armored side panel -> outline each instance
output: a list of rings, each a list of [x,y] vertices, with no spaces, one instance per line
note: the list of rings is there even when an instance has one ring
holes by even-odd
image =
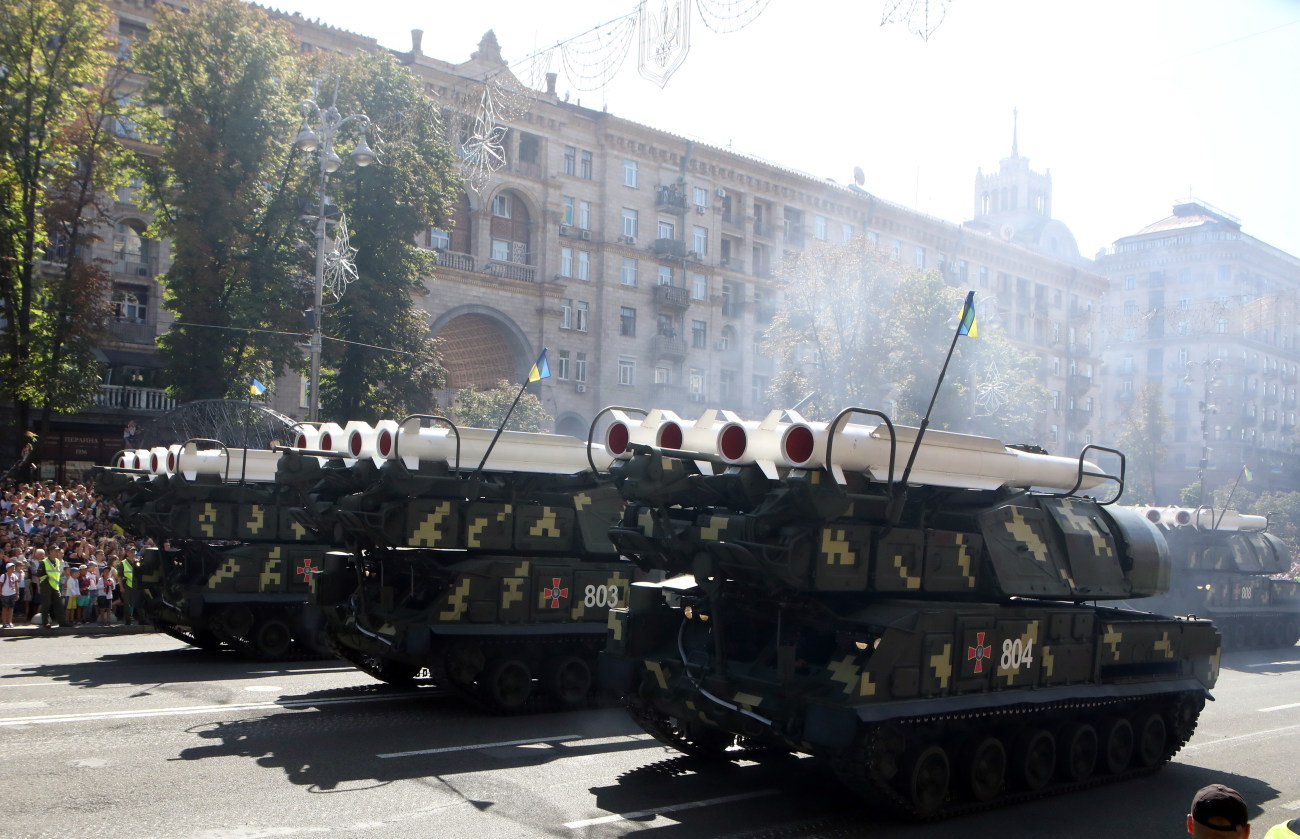
[[[693,457],[635,445],[610,471],[629,504],[611,538],[643,567],[673,575],[660,583],[634,583],[628,602],[610,610],[605,668],[638,722],[659,740],[693,755],[720,756],[732,743],[826,755],[847,785],[928,818],[1062,790],[1093,779],[1122,779],[1157,769],[1188,739],[1219,667],[1219,637],[1211,623],[1095,605],[1153,595],[1169,585],[1170,550],[1160,531],[1140,514],[1083,497],[1006,488],[970,489],[945,484],[902,487],[843,469],[775,469],[741,464],[708,474]]]

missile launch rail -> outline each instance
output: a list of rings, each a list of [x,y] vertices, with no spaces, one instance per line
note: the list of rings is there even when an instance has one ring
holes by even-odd
[[[789,420],[729,425],[706,417],[694,425],[719,442],[727,427],[743,429],[727,450],[662,448],[667,412],[650,412],[640,424],[617,416],[606,439],[617,458],[610,472],[628,504],[612,541],[644,569],[668,575],[664,583],[635,583],[627,603],[611,610],[603,678],[619,689],[633,718],[657,740],[694,756],[725,759],[735,745],[825,756],[848,788],[922,819],[943,817],[1153,772],[1188,740],[1219,669],[1219,637],[1211,623],[1101,606],[1097,601],[1154,595],[1168,585],[1169,549],[1157,528],[1134,511],[1078,494],[1080,487],[1123,489],[1123,455],[1096,447],[1085,449],[1070,476],[1039,451],[1007,448],[983,438],[945,435],[930,452],[923,441],[913,458],[924,481],[899,481],[900,441],[919,436],[875,411],[848,409],[828,425]],[[1085,454],[1119,459],[1112,476],[1085,459]],[[877,425],[846,425],[853,414],[874,416]],[[805,438],[792,452],[784,448],[791,438]]]

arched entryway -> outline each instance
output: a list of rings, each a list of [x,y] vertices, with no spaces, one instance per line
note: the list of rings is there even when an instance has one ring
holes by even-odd
[[[531,344],[513,321],[499,311],[481,305],[467,305],[451,310],[437,319],[432,326],[433,334],[443,341],[441,351],[443,364],[448,373],[447,388],[457,389],[472,385],[480,389],[491,388],[502,380],[519,382],[521,370],[526,370],[534,361]]]

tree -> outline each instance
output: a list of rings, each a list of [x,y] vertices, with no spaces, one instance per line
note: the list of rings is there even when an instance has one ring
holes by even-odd
[[[370,141],[379,158],[375,164],[331,181],[330,192],[346,213],[358,276],[335,306],[326,309],[323,332],[353,343],[326,341],[322,379],[322,414],[341,419],[370,419],[431,410],[434,390],[443,386],[446,374],[439,362],[438,346],[411,294],[429,292],[421,278],[435,273],[433,254],[416,246],[416,236],[432,226],[447,226],[451,200],[460,188],[454,156],[444,139],[435,103],[423,93],[414,76],[386,53],[359,55],[345,60],[330,56],[313,67],[312,76],[337,83],[337,105],[342,114],[363,112],[371,119]],[[375,350],[376,345],[400,352]]]
[[[166,304],[178,321],[159,341],[173,395],[183,401],[245,394],[251,375],[266,380],[302,360],[295,333],[301,333],[308,246],[299,221],[300,171],[290,152],[297,121],[295,93],[302,89],[288,25],[271,19],[264,10],[237,0],[208,0],[185,11],[161,5],[149,38],[134,51],[138,69],[150,77],[137,118],[146,134],[158,138],[157,154],[138,157],[159,233],[172,239],[173,263],[163,280]]]
[[[502,379],[494,388],[482,391],[470,386],[461,389],[453,403],[452,416],[460,426],[496,429],[505,417],[520,387]],[[535,394],[525,392],[512,412],[506,430],[538,432],[550,428],[554,419],[548,414]]]
[[[1122,421],[1116,444],[1126,456],[1126,470],[1129,477],[1125,489],[1125,503],[1154,504],[1157,498],[1156,473],[1166,454],[1164,440],[1172,423],[1164,411],[1162,389],[1158,384],[1149,384],[1142,387]]]
[[[765,349],[778,356],[781,369],[770,394],[778,404],[793,404],[811,393],[816,394],[801,411],[811,418],[828,419],[844,407],[855,406],[884,410],[896,422],[917,424],[925,414],[955,329],[965,291],[948,286],[939,273],[912,270],[860,238],[845,244],[814,243],[783,269],[784,300],[765,336]],[[979,323],[979,339],[960,338],[930,422],[934,427],[1024,439],[1034,437],[1035,405],[1042,405],[1047,393],[1031,379],[1036,359],[1015,352],[995,323]]]
[[[32,406],[72,411],[89,403],[99,372],[87,349],[87,338],[103,320],[94,317],[92,304],[81,319],[74,309],[102,297],[102,275],[89,260],[90,221],[81,216],[113,168],[93,156],[104,149],[94,106],[102,95],[113,54],[104,33],[111,19],[107,7],[96,0],[32,0],[0,4],[0,315],[3,319],[3,352],[0,356],[0,397],[14,403],[18,430],[28,427]],[[48,271],[39,264],[48,256],[63,264],[58,271]]]

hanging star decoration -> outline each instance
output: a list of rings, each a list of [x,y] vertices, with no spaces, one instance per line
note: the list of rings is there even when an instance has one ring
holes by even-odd
[[[350,238],[345,215],[341,214],[334,228],[334,236],[330,241],[330,246],[325,255],[323,290],[337,300],[341,299],[349,284],[359,278],[354,260],[358,250],[350,245]]]

